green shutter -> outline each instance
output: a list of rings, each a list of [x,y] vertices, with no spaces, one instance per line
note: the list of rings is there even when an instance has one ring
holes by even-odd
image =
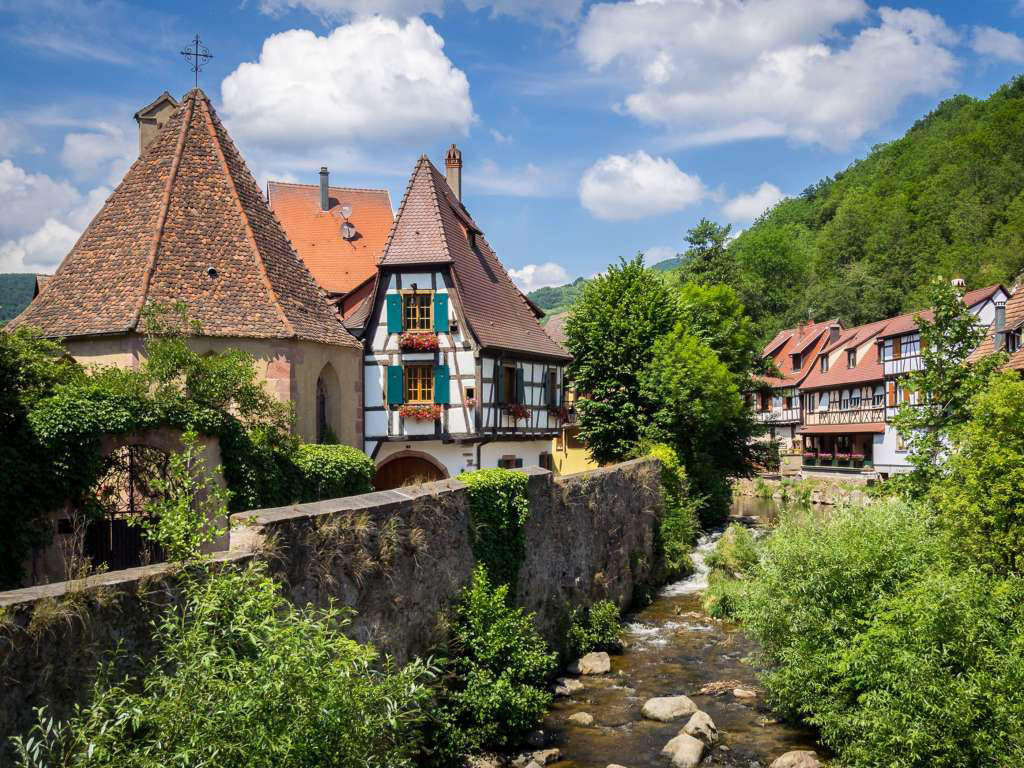
[[[401,365],[389,365],[387,373],[387,401],[389,405],[401,405],[404,401],[404,373]]]
[[[434,304],[434,331],[438,333],[449,333],[448,295],[444,293],[435,293],[433,300]]]
[[[520,368],[516,368],[516,378],[515,376],[516,385],[515,402],[518,404],[526,404],[524,374],[524,370]]]
[[[387,294],[386,299],[388,333],[401,333],[403,330],[402,305],[402,298],[400,294]]]
[[[450,402],[449,369],[448,365],[438,365],[434,367],[434,402],[437,404],[447,404]]]

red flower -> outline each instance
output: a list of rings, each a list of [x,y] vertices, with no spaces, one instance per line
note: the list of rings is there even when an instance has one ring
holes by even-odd
[[[514,421],[518,421],[529,418],[530,413],[528,408],[524,405],[518,404],[513,404],[506,407],[505,411]]]
[[[418,332],[406,331],[400,336],[399,343],[399,348],[406,351],[419,352],[427,352],[439,350],[439,340],[437,334],[430,332]]]
[[[399,412],[403,418],[419,421],[435,421],[440,418],[443,410],[441,405],[436,404],[432,405],[426,404],[405,404],[400,407]]]

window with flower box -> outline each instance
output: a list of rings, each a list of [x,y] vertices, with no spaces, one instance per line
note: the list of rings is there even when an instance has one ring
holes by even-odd
[[[434,326],[433,321],[433,292],[404,292],[402,296],[403,328],[407,331],[432,331]]]
[[[434,378],[433,365],[406,365],[405,370],[405,402],[412,404],[434,403]]]

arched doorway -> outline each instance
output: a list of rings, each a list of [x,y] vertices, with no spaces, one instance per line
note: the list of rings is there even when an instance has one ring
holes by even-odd
[[[332,365],[328,362],[323,368],[317,378],[315,396],[315,408],[316,442],[321,443],[337,443],[339,439],[340,387],[336,373]]]
[[[378,466],[374,481],[374,488],[379,491],[392,489],[415,484],[445,479],[448,475],[444,468],[437,462],[427,455],[416,452],[403,452],[391,456]]]

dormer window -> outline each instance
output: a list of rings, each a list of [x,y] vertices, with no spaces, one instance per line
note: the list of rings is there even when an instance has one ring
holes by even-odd
[[[892,344],[892,359],[897,360],[901,359],[902,355],[902,348],[901,337],[893,337]]]
[[[1016,352],[1021,349],[1022,343],[1022,331],[1019,327],[1018,329],[1011,331],[1006,334],[1006,351],[1011,354]]]
[[[857,363],[856,358],[856,350],[847,350],[847,364],[848,368],[855,368]]]
[[[799,371],[801,364],[801,355],[798,353],[791,355],[792,369],[794,371]]]
[[[822,373],[827,373],[829,369],[829,363],[827,355],[822,355],[820,359],[820,369]]]

